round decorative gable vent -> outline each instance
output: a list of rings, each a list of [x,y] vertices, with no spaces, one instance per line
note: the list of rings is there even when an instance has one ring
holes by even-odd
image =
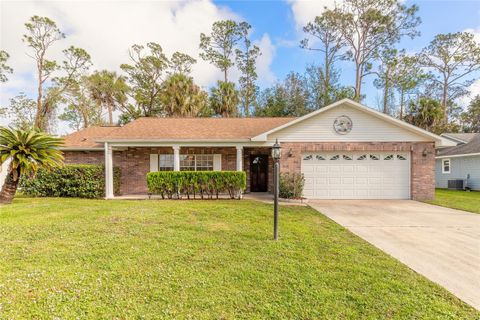
[[[347,116],[346,115],[342,115],[340,116],[339,116],[334,120],[333,127],[336,133],[341,134],[343,135],[348,133],[352,130],[353,124],[352,120]]]

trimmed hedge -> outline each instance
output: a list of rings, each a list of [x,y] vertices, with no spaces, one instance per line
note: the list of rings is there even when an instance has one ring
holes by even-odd
[[[279,197],[287,199],[300,199],[303,194],[304,182],[304,178],[303,174],[299,173],[281,173],[279,183]]]
[[[241,193],[246,188],[246,176],[245,172],[237,171],[164,171],[162,172],[151,172],[147,174],[147,183],[150,193],[161,195],[162,199],[180,198],[185,194],[189,200],[192,196],[194,200],[198,194],[202,200],[207,198],[211,199],[214,197],[218,199],[219,193],[228,193],[231,198],[239,197]]]
[[[50,171],[40,169],[34,178],[22,178],[20,184],[23,193],[30,196],[39,197],[68,197],[91,198],[101,198],[105,196],[105,179],[104,166],[100,165],[67,165]],[[114,194],[120,194],[120,177],[121,175],[120,168],[114,166]]]

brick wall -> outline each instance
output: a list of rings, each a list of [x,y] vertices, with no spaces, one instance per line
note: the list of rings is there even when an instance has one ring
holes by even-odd
[[[113,165],[121,168],[121,194],[146,194],[148,191],[146,181],[146,175],[150,169],[150,154],[173,154],[173,149],[170,147],[162,147],[152,148],[141,147],[137,148],[128,148],[124,150],[113,150]],[[185,147],[180,149],[180,154],[222,154],[222,170],[236,170],[236,148],[209,148]],[[70,164],[104,164],[104,151],[69,151],[64,153],[65,157],[65,163]]]
[[[65,160],[63,161],[67,164],[104,164],[104,151],[64,151]]]
[[[281,172],[301,172],[301,154],[307,152],[338,151],[388,151],[411,152],[411,198],[415,200],[433,199],[435,188],[435,161],[434,144],[427,142],[410,143],[406,142],[390,143],[336,143],[282,143]],[[139,148],[130,148],[120,151],[113,151],[113,165],[122,168],[121,194],[147,194],[146,176],[150,168],[150,153],[172,154],[174,150],[170,147],[148,148],[143,147]],[[222,170],[236,170],[236,149],[232,147],[218,148],[185,147],[180,150],[180,154],[222,154]],[[270,155],[270,148],[244,148],[243,166],[247,176],[247,192],[250,192],[250,154],[264,154],[269,156],[268,167],[268,191],[273,192],[273,162]],[[104,164],[104,151],[67,151],[65,155],[65,162],[71,164],[75,163],[92,164]],[[428,155],[423,156],[424,149]]]
[[[386,151],[411,152],[411,198],[415,200],[426,200],[434,198],[435,188],[435,155],[433,142],[371,142],[346,143],[330,142],[324,143],[282,143],[281,172],[301,172],[301,157],[302,153],[311,152],[334,151]],[[423,156],[425,150],[427,155]]]

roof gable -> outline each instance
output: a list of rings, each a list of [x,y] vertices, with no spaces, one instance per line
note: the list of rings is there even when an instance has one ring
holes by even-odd
[[[278,139],[282,141],[375,141],[433,141],[440,145],[454,146],[454,143],[446,139],[394,118],[362,105],[349,99],[344,99],[318,110],[317,110],[257,136],[252,139],[252,141],[268,141]],[[347,115],[352,119],[353,125],[352,131],[344,136],[336,133],[333,128],[333,122],[339,115]]]
[[[480,154],[480,133],[475,133],[470,141],[464,144],[460,144],[456,146],[448,148],[445,148],[438,150],[437,157],[456,156],[467,155]]]

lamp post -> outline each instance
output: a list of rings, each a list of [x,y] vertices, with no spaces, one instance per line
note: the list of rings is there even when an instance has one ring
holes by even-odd
[[[281,147],[277,139],[275,143],[272,147],[272,156],[274,163],[274,240],[278,240],[278,206],[279,184],[279,162],[281,155]]]

